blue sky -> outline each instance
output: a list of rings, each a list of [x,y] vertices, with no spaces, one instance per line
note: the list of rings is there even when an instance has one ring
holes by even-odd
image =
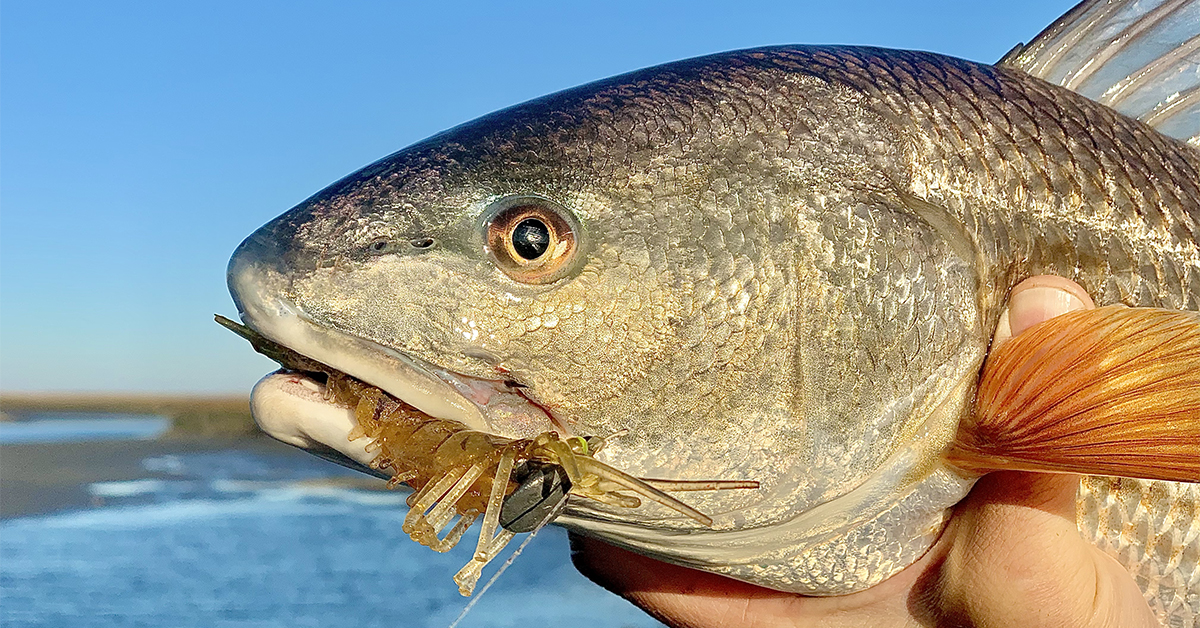
[[[245,392],[272,364],[210,321],[212,313],[235,314],[224,285],[224,266],[235,245],[256,227],[340,177],[412,142],[493,110],[571,86],[649,65],[724,50],[780,43],[844,43],[930,50],[981,61],[993,62],[1018,41],[1027,41],[1073,3],[1059,0],[900,0],[669,2],[610,0],[602,2],[58,2],[50,0],[7,0],[0,11],[0,391]]]

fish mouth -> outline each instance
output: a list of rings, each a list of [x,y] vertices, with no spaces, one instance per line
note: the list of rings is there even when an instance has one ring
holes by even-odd
[[[376,454],[365,450],[371,438],[349,438],[358,426],[354,407],[337,401],[326,386],[329,375],[349,377],[376,388],[429,417],[457,422],[469,429],[510,438],[520,438],[552,430],[571,435],[569,431],[545,409],[525,396],[522,385],[510,379],[488,380],[448,371],[392,348],[321,323],[283,296],[287,278],[244,243],[231,261],[228,278],[230,290],[245,327],[218,316],[218,321],[253,343],[258,351],[280,363],[284,368],[261,379],[251,393],[251,412],[259,427],[273,438],[351,467],[380,476],[369,467]]]
[[[276,439],[347,466],[383,477],[369,466],[378,453],[367,451],[370,437],[349,438],[358,426],[355,407],[337,399],[327,385],[330,377],[346,377],[376,387],[419,412],[434,418],[454,421],[469,429],[514,439],[547,430],[566,431],[549,413],[522,395],[522,386],[511,380],[484,380],[441,369],[373,342],[322,326],[280,301],[276,315],[263,320],[243,314],[244,327],[226,319],[217,318],[220,323],[251,341],[257,349],[285,367],[260,379],[251,393],[251,413],[261,429]]]

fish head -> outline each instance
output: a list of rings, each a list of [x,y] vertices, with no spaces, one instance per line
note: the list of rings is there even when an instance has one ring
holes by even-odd
[[[635,417],[628,423],[597,418],[613,412],[605,400],[620,399],[673,350],[669,346],[678,324],[679,300],[675,297],[669,268],[653,265],[664,249],[630,230],[630,212],[653,220],[650,210],[582,181],[587,175],[555,162],[569,147],[547,142],[521,126],[498,128],[485,123],[462,128],[392,156],[336,184],[259,229],[240,245],[229,266],[229,285],[245,321],[285,344],[307,348],[282,330],[286,322],[364,343],[352,353],[384,352],[447,384],[480,410],[466,413],[418,403],[422,410],[506,437],[529,437],[549,430],[592,436],[638,426]],[[664,399],[642,398],[638,405],[651,417]],[[510,411],[532,402],[533,414]],[[389,389],[381,375],[365,379]]]
[[[890,140],[891,127],[827,80],[790,71],[766,91],[745,88],[745,72],[759,76],[779,60],[752,52],[652,69],[556,94],[478,119],[400,151],[330,186],[250,235],[229,262],[229,284],[243,321],[270,339],[385,390],[429,414],[507,437],[527,437],[548,431],[607,440],[597,458],[632,475],[654,478],[755,480],[761,489],[697,494],[689,500],[714,518],[711,529],[651,503],[632,509],[572,498],[559,523],[653,556],[782,589],[819,593],[842,592],[875,583],[915,559],[936,536],[945,511],[970,485],[937,461],[968,401],[985,345],[972,266],[946,225],[901,193],[905,144]],[[292,438],[292,444],[343,447],[334,436]],[[255,414],[288,417],[261,402]],[[789,125],[766,124],[789,115]]]

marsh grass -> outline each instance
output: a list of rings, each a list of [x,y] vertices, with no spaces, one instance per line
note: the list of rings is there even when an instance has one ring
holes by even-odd
[[[94,393],[0,393],[0,420],[8,420],[22,413],[46,412],[149,414],[168,418],[172,425],[167,437],[210,436],[253,436],[261,434],[252,420],[248,398],[244,396],[149,395]]]

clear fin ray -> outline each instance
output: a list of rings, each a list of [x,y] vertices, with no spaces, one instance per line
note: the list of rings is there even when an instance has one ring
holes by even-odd
[[[1015,48],[998,63],[1072,90],[1146,123],[1163,133],[1200,148],[1200,0],[1085,0],[1054,23],[1027,45]]]

